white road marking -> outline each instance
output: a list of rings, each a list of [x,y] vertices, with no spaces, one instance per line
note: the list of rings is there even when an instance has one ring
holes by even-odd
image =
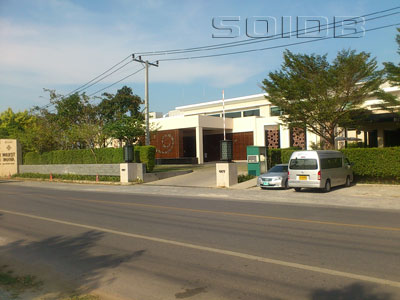
[[[247,254],[233,251],[214,248],[176,241],[153,237],[130,233],[94,226],[54,219],[19,212],[4,210],[0,209],[0,212],[40,220],[66,225],[109,233],[128,237],[141,239],[161,243],[187,248],[205,251],[225,255],[271,264],[277,265],[325,274],[335,276],[358,280],[400,288],[400,282],[393,281],[384,279],[351,273],[334,270],[296,263],[273,259]]]

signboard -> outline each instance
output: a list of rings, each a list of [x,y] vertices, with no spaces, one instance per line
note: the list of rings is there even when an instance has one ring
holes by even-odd
[[[0,139],[0,177],[6,177],[18,173],[18,169],[19,165],[22,161],[22,156],[21,149],[20,145],[18,141],[13,139]]]
[[[258,155],[248,155],[247,158],[248,163],[256,163],[260,162],[258,160]]]

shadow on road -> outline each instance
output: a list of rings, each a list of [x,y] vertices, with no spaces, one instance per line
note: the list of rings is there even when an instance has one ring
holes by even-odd
[[[341,289],[318,289],[314,291],[311,295],[311,300],[339,300],[337,299],[344,300],[390,300],[394,299],[390,294],[384,293],[374,292],[372,287],[357,283],[346,286]]]
[[[94,231],[90,231],[74,236],[54,236],[39,241],[31,242],[20,240],[1,246],[0,247],[0,256],[6,255],[15,258],[22,266],[26,265],[26,270],[33,270],[39,278],[44,281],[44,293],[58,294],[58,297],[62,297],[72,293],[84,294],[89,293],[101,285],[106,285],[115,280],[111,279],[106,282],[102,279],[104,272],[133,259],[138,258],[144,254],[147,250],[142,250],[127,254],[97,254],[93,248],[103,237],[104,233]],[[57,284],[51,284],[51,278],[50,274],[68,283],[68,290],[58,291]],[[50,279],[44,278],[44,274],[50,275]]]

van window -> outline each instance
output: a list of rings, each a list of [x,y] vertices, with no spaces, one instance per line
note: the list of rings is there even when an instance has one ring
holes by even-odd
[[[292,159],[290,162],[290,167],[288,168],[295,170],[313,170],[317,169],[317,160],[315,159],[299,159],[295,158],[297,159]]]
[[[323,158],[319,161],[321,161],[321,169],[342,168],[342,158]]]

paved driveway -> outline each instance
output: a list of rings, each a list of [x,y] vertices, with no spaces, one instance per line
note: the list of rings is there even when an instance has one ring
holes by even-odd
[[[160,180],[148,183],[146,183],[150,185],[171,186],[199,187],[216,187],[216,162],[206,163],[202,167],[194,169],[192,173],[181,175]],[[247,164],[243,162],[237,162],[238,174],[242,174],[247,173]]]

